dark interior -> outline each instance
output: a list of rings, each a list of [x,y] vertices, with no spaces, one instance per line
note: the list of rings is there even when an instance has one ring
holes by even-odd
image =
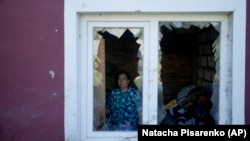
[[[159,31],[162,35],[159,41],[160,51],[159,49],[160,57],[159,62],[161,66],[160,75],[162,86],[163,103],[169,107],[164,109],[169,112],[171,109],[172,111],[171,123],[166,118],[163,124],[171,124],[176,124],[177,119],[179,119],[178,110],[184,108],[185,111],[182,116],[189,119],[198,114],[193,112],[197,109],[197,103],[199,108],[203,107],[209,114],[213,103],[210,99],[213,94],[219,94],[213,91],[214,81],[214,77],[216,73],[216,64],[219,58],[214,56],[218,48],[215,48],[214,42],[218,38],[219,33],[212,24],[208,24],[202,27],[193,25],[191,24],[188,28],[176,27],[171,24],[164,24],[160,26]],[[139,75],[137,68],[140,57],[138,57],[138,50],[141,45],[136,42],[138,38],[134,36],[128,28],[119,38],[106,31],[100,31],[99,33],[105,40],[105,55],[106,93],[109,93],[114,87],[116,83],[114,79],[116,74],[119,70],[125,70],[130,73],[132,80]],[[177,101],[174,105],[169,105],[173,100]],[[213,124],[210,121],[205,124]],[[182,98],[180,95],[182,92]]]

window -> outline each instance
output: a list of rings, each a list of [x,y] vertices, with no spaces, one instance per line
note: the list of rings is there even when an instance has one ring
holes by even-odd
[[[88,48],[84,48],[83,52],[87,53],[89,58],[83,58],[83,60],[89,60],[85,62],[93,69],[88,69],[88,73],[82,78],[81,82],[88,82],[87,93],[89,93],[87,101],[85,96],[81,99],[87,103],[82,105],[88,105],[87,113],[91,113],[87,117],[87,132],[88,136],[95,137],[122,137],[132,137],[136,136],[137,132],[125,132],[124,134],[116,133],[109,132],[108,130],[103,128],[98,130],[98,126],[100,127],[105,118],[105,98],[114,87],[115,83],[114,81],[115,75],[119,70],[125,70],[129,72],[132,79],[135,83],[140,92],[144,91],[148,91],[146,86],[149,82],[146,82],[148,76],[147,71],[144,71],[143,68],[147,68],[147,63],[143,61],[145,56],[147,56],[148,52],[145,46],[148,48],[149,35],[148,32],[149,29],[148,22],[105,22],[95,21],[87,23],[87,33],[86,37],[90,37],[86,41]],[[144,118],[148,108],[143,105],[143,120],[146,120],[148,118]],[[146,101],[147,95],[143,93],[143,97],[142,101]],[[102,68],[98,67],[101,66]]]
[[[116,76],[119,71],[125,71],[129,73],[130,77],[130,86],[138,90],[141,94],[143,93],[142,89],[143,83],[142,84],[143,72],[143,58],[143,44],[144,42],[143,37],[144,31],[142,27],[134,27],[134,23],[132,27],[101,27],[93,27],[93,40],[94,38],[93,46],[94,50],[92,50],[94,54],[94,63],[93,65],[94,69],[93,80],[94,78],[93,95],[94,102],[93,105],[93,120],[94,127],[92,128],[96,131],[108,130],[106,120],[106,98],[116,86]]]
[[[113,65],[113,62],[107,61],[110,56],[107,52],[98,55],[107,44],[104,45],[105,37],[104,32],[117,39],[119,39],[126,35],[132,35],[131,37],[138,39],[131,43],[138,46],[138,51],[130,54],[138,59],[132,63],[136,66],[132,70],[138,73],[135,77],[139,83],[136,83],[143,96],[143,124],[161,124],[166,116],[165,110],[172,100],[176,98],[179,90],[188,84],[194,83],[213,92],[212,100],[214,105],[213,114],[217,124],[234,124],[244,123],[244,90],[237,82],[241,82],[244,78],[244,70],[239,70],[243,73],[235,73],[232,71],[239,67],[244,68],[244,59],[238,55],[244,53],[244,37],[241,40],[234,38],[238,35],[244,35],[244,28],[235,21],[245,22],[239,15],[242,11],[231,2],[232,4],[225,6],[225,2],[216,2],[218,7],[205,9],[202,13],[199,8],[206,5],[200,1],[193,0],[197,5],[188,5],[183,9],[177,7],[173,9],[167,6],[167,2],[176,5],[180,3],[173,1],[167,1],[164,8],[161,3],[159,8],[150,10],[147,12],[134,12],[134,6],[124,8],[121,13],[116,13],[116,7],[122,6],[118,3],[112,3],[113,10],[109,8],[110,2],[103,3],[102,7],[96,7],[94,1],[74,2],[67,0],[65,4],[65,111],[65,134],[66,139],[72,140],[76,139],[81,140],[96,140],[100,139],[115,140],[126,138],[132,140],[137,140],[137,132],[111,131],[95,130],[102,125],[104,118],[103,109],[105,105],[105,96],[109,91],[113,84],[109,77],[108,72],[110,68],[116,69],[117,65]],[[193,67],[182,68],[173,64],[174,61],[180,62],[180,60],[186,60],[180,63],[185,66],[190,65]],[[144,6],[140,6],[141,10],[145,10],[150,7],[151,2],[145,2]],[[180,74],[184,75],[181,80],[175,80]],[[188,42],[180,39],[189,37]],[[176,74],[170,72],[190,72]],[[207,2],[207,6],[216,1]],[[172,83],[168,83],[169,78],[175,78],[171,80]],[[169,48],[169,43],[176,48]],[[237,51],[232,51],[237,44]],[[162,49],[167,45],[167,51]],[[190,40],[192,40],[192,44],[187,44]],[[185,14],[184,11],[193,11]],[[177,10],[180,13],[172,13]],[[167,39],[174,37],[171,41]],[[183,63],[190,59],[190,62]],[[235,8],[240,13],[235,12]],[[163,57],[166,52],[167,57]],[[104,55],[106,59],[101,59]],[[177,42],[181,40],[182,44]],[[130,14],[125,12],[133,12]],[[178,41],[174,42],[178,37]],[[231,65],[236,62],[238,64]],[[105,81],[101,80],[105,77]]]

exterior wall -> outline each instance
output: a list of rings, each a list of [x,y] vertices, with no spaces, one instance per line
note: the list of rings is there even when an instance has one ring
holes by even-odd
[[[0,132],[0,141],[63,141],[64,139],[64,40],[63,42],[64,34],[63,22],[64,10],[64,0],[47,0],[37,1],[27,0],[23,1],[15,0],[1,0],[0,5],[0,62],[1,66],[0,73]]]
[[[245,25],[247,26],[246,28],[247,32],[246,33],[246,69],[245,90],[245,106],[246,104],[245,108],[245,112],[246,114],[245,119],[245,124],[250,124],[250,109],[249,111],[250,105],[250,101],[249,103],[250,97],[250,39],[249,41],[250,37],[250,24],[249,26],[250,20],[250,3],[248,0],[247,3],[247,16],[246,23],[249,23]]]
[[[0,89],[1,93],[0,102],[0,141],[42,141],[46,140],[51,141],[60,141],[64,140],[64,49],[64,23],[64,4],[64,0],[47,0],[37,1],[27,0],[23,1],[17,0],[1,0],[0,5],[0,63],[1,67],[0,72]],[[245,110],[246,112],[245,123],[250,125],[250,102],[249,104],[250,96],[250,41],[247,39],[246,55],[246,83],[245,87],[246,93],[246,105]],[[250,22],[250,2],[247,1],[248,8],[247,23]],[[250,38],[250,32],[247,32],[247,37],[246,39]],[[247,31],[250,31],[250,25],[247,24]]]

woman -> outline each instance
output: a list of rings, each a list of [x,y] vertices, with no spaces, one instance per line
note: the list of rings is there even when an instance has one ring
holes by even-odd
[[[141,95],[140,95],[138,90],[134,88],[129,85],[131,81],[128,73],[124,71],[122,71],[118,73],[117,81],[118,85],[118,88],[116,88],[108,95],[107,100],[107,105],[106,103],[107,109],[107,119],[108,125],[110,130],[137,130],[137,128],[141,121],[142,105],[142,100]]]

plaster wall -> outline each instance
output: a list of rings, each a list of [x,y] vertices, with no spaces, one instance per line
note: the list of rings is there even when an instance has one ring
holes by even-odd
[[[0,72],[0,140],[3,141],[63,141],[64,139],[64,51],[64,0],[47,0],[37,1],[27,0],[23,1],[17,0],[0,0],[0,63],[1,67]],[[246,40],[246,56],[245,110],[245,124],[250,124],[250,102],[250,78],[250,41]],[[250,23],[250,4],[247,0],[247,23]],[[246,39],[250,39],[250,25],[246,24],[247,28]]]

